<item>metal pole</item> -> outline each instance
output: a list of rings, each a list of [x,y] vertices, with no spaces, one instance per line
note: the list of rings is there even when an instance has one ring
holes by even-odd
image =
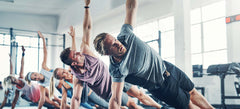
[[[40,47],[40,36],[38,34],[38,65],[37,63],[38,67],[38,72],[39,70],[39,59]]]
[[[221,103],[221,109],[226,109],[225,98],[225,85],[224,84],[225,74],[221,73],[223,74],[220,74],[221,88],[221,101],[222,105]]]
[[[16,51],[15,56],[16,54],[15,63],[15,74],[17,74],[17,60],[18,48],[18,43],[14,41],[15,43],[14,47],[16,48]]]
[[[45,38],[46,42],[46,48],[48,45],[48,38]]]
[[[66,37],[64,33],[63,35],[63,51],[65,48],[65,41]],[[65,64],[63,64],[63,68],[65,68]]]
[[[159,33],[158,38],[158,42],[159,50],[159,54],[161,57],[161,31],[159,29],[158,35]]]
[[[10,28],[10,54],[12,57],[12,51],[13,39],[14,35],[13,37],[13,28]]]

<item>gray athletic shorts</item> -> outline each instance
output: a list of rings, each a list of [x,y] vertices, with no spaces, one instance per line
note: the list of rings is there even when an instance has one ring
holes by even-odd
[[[128,101],[128,97],[127,93],[123,92],[122,97],[122,106],[126,106]]]
[[[124,81],[124,86],[123,91],[126,92],[132,87],[132,84],[125,82]]]

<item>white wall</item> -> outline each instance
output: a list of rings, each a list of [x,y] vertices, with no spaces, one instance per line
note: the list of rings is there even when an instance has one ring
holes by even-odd
[[[58,20],[58,16],[42,15],[25,14],[13,13],[0,12],[0,27],[11,28],[29,30],[37,31],[39,30],[45,32],[56,32],[57,30]]]

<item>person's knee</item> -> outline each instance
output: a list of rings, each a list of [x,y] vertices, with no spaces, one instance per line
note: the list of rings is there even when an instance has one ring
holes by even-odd
[[[189,108],[190,109],[201,109],[199,107],[192,103],[191,99],[189,102],[189,106],[188,104]]]
[[[145,98],[145,94],[141,91],[139,91],[138,96],[137,98],[141,101]]]
[[[135,86],[132,86],[127,92],[127,94],[134,97],[138,97],[139,96],[141,91]]]

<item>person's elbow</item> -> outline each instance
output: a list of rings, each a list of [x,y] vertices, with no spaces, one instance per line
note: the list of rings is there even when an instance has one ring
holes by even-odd
[[[87,23],[85,25],[84,23],[83,29],[84,27],[84,31],[88,31],[92,29],[92,25]]]

